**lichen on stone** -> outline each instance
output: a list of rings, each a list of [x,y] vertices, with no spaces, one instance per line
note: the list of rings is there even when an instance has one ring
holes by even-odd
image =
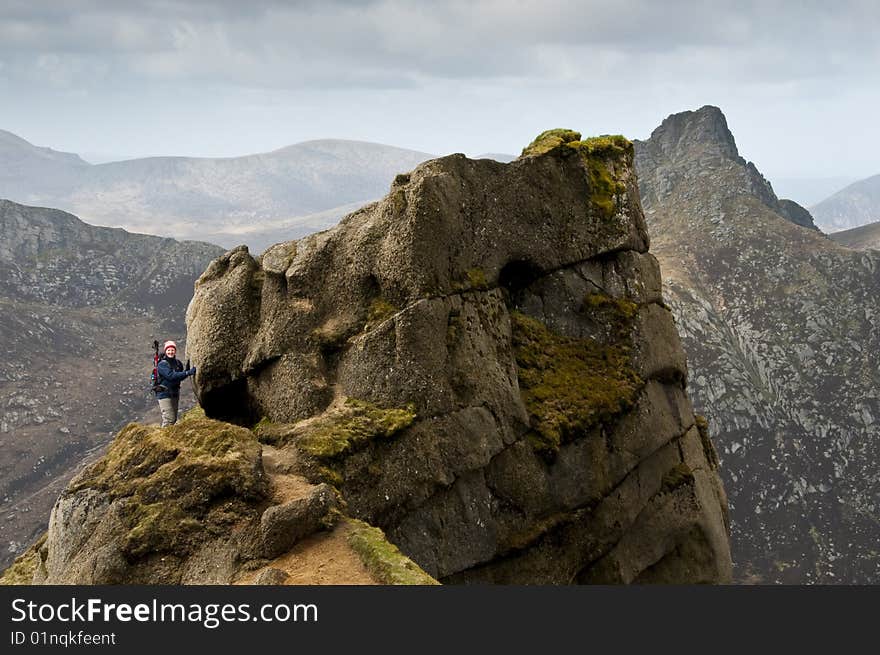
[[[638,305],[630,300],[623,298],[614,298],[606,294],[597,291],[587,294],[584,299],[583,308],[592,312],[610,312],[614,315],[628,320],[634,318],[638,310]]]
[[[571,142],[575,142],[581,139],[581,133],[569,129],[559,128],[543,131],[526,147],[522,150],[522,156],[533,156],[543,154],[561,145]]]
[[[613,169],[612,161],[622,158],[633,158],[633,144],[622,135],[604,135],[566,144],[566,146],[578,151],[587,169],[590,183],[590,201],[602,217],[609,218],[613,216],[618,206],[618,197],[626,191],[626,186]]]
[[[399,311],[399,308],[395,306],[387,300],[381,296],[373,299],[370,303],[367,316],[367,326],[375,326],[389,318]]]
[[[660,493],[669,493],[684,485],[693,484],[694,480],[694,475],[692,470],[688,464],[681,462],[666,473],[662,479]]]
[[[533,447],[542,454],[552,456],[563,443],[586,435],[591,429],[609,421],[632,407],[643,382],[633,368],[628,344],[622,338],[607,346],[592,338],[574,338],[555,333],[538,320],[518,312],[511,312],[513,340],[521,394],[532,421],[529,437]]]
[[[332,459],[358,449],[373,440],[390,438],[411,425],[417,415],[412,407],[402,408],[382,408],[366,401],[349,398],[340,408],[332,410],[311,424],[306,429],[295,436],[297,446],[313,457],[324,460]]]
[[[123,500],[120,515],[128,531],[123,541],[125,552],[131,557],[155,551],[187,552],[208,533],[229,528],[250,511],[249,504],[266,496],[269,488],[260,463],[261,447],[250,431],[230,424],[203,418],[193,417],[167,428],[130,424],[121,431],[103,458],[84,471],[68,488],[67,494],[89,488],[104,492],[109,500]]]
[[[46,540],[48,534],[44,533],[32,546],[14,560],[13,564],[0,574],[0,585],[28,585],[32,583],[33,577],[35,572],[40,565],[41,559],[39,552]]]
[[[381,529],[355,519],[345,519],[349,528],[348,543],[357,554],[369,572],[382,584],[395,585],[439,585],[437,581],[410,559],[400,552],[396,546],[388,541]]]
[[[590,201],[601,217],[611,218],[617,210],[619,196],[626,191],[626,186],[616,173],[611,162],[623,158],[631,160],[634,154],[633,143],[621,135],[602,135],[581,140],[580,133],[566,129],[554,129],[543,132],[528,146],[523,150],[522,156],[534,156],[546,153],[560,147],[572,150],[579,154],[587,170],[590,186]]]
[[[311,336],[320,348],[324,350],[331,350],[343,347],[347,339],[356,331],[352,323],[348,321],[342,316],[333,316],[311,331]]]

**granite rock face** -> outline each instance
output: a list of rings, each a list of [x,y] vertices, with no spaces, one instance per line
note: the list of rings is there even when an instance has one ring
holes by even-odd
[[[434,577],[447,582],[548,583],[725,582],[731,574],[725,497],[711,440],[694,415],[685,389],[686,363],[671,315],[662,299],[658,263],[650,254],[629,141],[617,136],[582,140],[577,133],[560,130],[545,133],[512,164],[453,156],[430,161],[397,178],[385,199],[349,215],[333,230],[273,246],[256,260],[242,247],[215,259],[199,280],[187,314],[188,353],[199,370],[196,389],[207,416],[254,428],[262,442],[296,453],[296,470],[314,483],[334,486],[347,513],[383,529],[393,543]]]
[[[755,167],[739,156],[720,109],[708,107],[668,117],[646,142],[636,142],[636,165],[653,248],[663,270],[664,296],[671,307],[688,356],[691,393],[697,410],[706,416],[719,449],[725,487],[729,493],[735,580],[746,582],[819,583],[877,583],[880,578],[877,463],[880,459],[880,348],[880,252],[845,249],[803,222],[794,221],[786,201],[777,201]]]

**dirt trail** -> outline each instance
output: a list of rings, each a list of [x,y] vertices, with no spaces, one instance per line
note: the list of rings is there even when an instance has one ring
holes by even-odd
[[[265,566],[242,575],[235,584],[254,584],[261,574],[270,569],[282,570],[288,577],[279,584],[292,585],[368,585],[381,584],[368,571],[359,557],[349,545],[348,538],[351,528],[343,522],[328,532],[318,532],[300,541],[288,552],[274,559]],[[272,486],[273,502],[284,503],[306,497],[315,487],[302,476],[294,473],[296,464],[295,453],[292,449],[281,449],[263,445],[263,464]]]

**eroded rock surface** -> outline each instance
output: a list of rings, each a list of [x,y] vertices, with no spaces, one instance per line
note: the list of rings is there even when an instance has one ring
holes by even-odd
[[[199,280],[188,313],[188,353],[198,367],[197,390],[206,415],[252,427],[263,442],[296,453],[294,469],[314,483],[334,486],[348,514],[376,526],[431,575],[448,582],[559,583],[582,582],[720,582],[731,576],[725,498],[711,441],[698,425],[685,390],[685,360],[671,315],[662,301],[658,262],[650,255],[629,142],[619,136],[584,140],[573,131],[546,132],[510,165],[455,155],[431,161],[396,179],[387,198],[351,214],[332,230],[271,247],[257,260],[241,247],[215,260]]]

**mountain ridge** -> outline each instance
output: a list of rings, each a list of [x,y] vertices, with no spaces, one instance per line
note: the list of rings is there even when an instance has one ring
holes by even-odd
[[[875,438],[880,409],[877,351],[880,338],[879,253],[850,251],[813,229],[805,229],[792,221],[755,167],[728,148],[700,147],[698,136],[707,131],[697,123],[688,137],[697,147],[665,153],[680,141],[635,142],[636,163],[653,249],[663,270],[665,299],[672,308],[688,356],[689,385],[697,411],[706,415],[718,445],[724,481],[730,500],[735,579],[742,582],[831,583],[871,583],[880,579],[880,563],[874,550],[879,528],[871,508],[879,490],[873,474],[880,455]],[[672,120],[684,132],[698,110]]]
[[[880,222],[874,222],[858,227],[840,231],[830,234],[830,238],[844,246],[860,250],[869,249],[880,250]]]
[[[226,248],[239,244],[237,232],[262,221],[271,223],[314,214],[350,204],[375,200],[386,192],[396,174],[410,169],[431,156],[425,153],[361,141],[334,139],[311,140],[267,152],[227,158],[149,157],[90,165],[75,155],[37,147],[8,132],[9,149],[5,157],[0,149],[0,196],[25,204],[60,208],[84,218],[89,224],[121,227],[136,232],[193,240],[208,232]]]

